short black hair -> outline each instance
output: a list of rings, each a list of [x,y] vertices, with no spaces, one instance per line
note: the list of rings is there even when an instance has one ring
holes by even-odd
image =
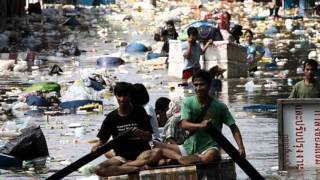
[[[155,103],[155,108],[156,112],[158,111],[162,111],[168,108],[169,106],[169,104],[171,100],[169,98],[163,97],[161,97],[157,99]]]
[[[150,100],[148,92],[146,88],[143,84],[139,83],[137,83],[133,85],[134,90],[132,96],[133,97],[132,102],[133,104],[138,106],[142,106],[146,105],[149,101]]]
[[[208,85],[211,85],[212,80],[212,76],[208,71],[202,70],[200,70],[196,72],[192,77],[192,81],[194,84],[195,79],[200,78],[205,81]]]
[[[173,20],[169,20],[164,23],[167,25],[175,26],[174,25],[174,21]]]
[[[312,68],[316,70],[318,67],[318,62],[315,60],[311,59],[307,59],[304,63],[303,65],[303,69],[305,69],[306,65],[310,65]]]
[[[229,22],[231,19],[231,14],[226,11],[222,12],[225,14]]]
[[[187,31],[188,36],[192,35],[197,36],[198,36],[198,32],[197,28],[193,27],[189,27]]]
[[[250,34],[253,38],[253,32],[250,30],[246,30],[244,34],[245,37],[247,35],[245,34]]]
[[[113,91],[114,93],[114,95],[119,96],[125,96],[127,95],[132,96],[133,86],[131,83],[125,82],[117,82],[115,86]]]

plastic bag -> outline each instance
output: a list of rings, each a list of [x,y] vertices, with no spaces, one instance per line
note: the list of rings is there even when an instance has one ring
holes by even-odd
[[[0,152],[6,154],[13,156],[18,159],[23,160],[29,160],[40,157],[47,156],[49,155],[48,149],[45,137],[40,127],[41,126],[32,126],[21,130],[22,135],[20,135],[16,138],[7,142],[4,146],[0,148]]]

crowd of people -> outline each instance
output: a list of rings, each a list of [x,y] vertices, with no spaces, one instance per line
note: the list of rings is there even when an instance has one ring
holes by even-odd
[[[223,123],[229,127],[238,146],[239,155],[245,157],[246,153],[241,134],[237,125],[227,106],[223,103],[212,93],[217,87],[217,77],[225,71],[217,66],[213,67],[208,71],[202,70],[199,61],[201,56],[214,41],[210,38],[200,43],[198,29],[190,26],[187,31],[188,40],[182,44],[184,64],[181,86],[187,86],[190,79],[195,90],[195,95],[187,98],[178,97],[171,100],[165,97],[159,97],[155,104],[155,108],[149,104],[149,94],[143,84],[132,84],[125,82],[118,82],[113,90],[118,103],[118,108],[107,115],[98,134],[99,142],[93,146],[92,151],[95,151],[98,147],[121,134],[127,131],[132,132],[132,137],[121,143],[112,150],[105,154],[108,159],[97,166],[92,166],[90,170],[100,176],[113,176],[138,171],[154,166],[176,163],[177,164],[188,165],[196,163],[209,163],[221,159],[221,147],[206,131],[208,124],[212,124],[221,132]],[[208,13],[204,6],[199,6],[201,19],[215,18],[219,19],[218,24],[222,39],[236,43],[240,43],[239,38],[243,35],[244,43],[240,44],[247,49],[247,62],[249,66],[248,73],[257,71],[257,63],[263,56],[265,52],[263,48],[253,42],[254,34],[251,30],[247,30],[243,33],[240,24],[235,31],[230,29],[230,14],[225,12],[215,15]],[[289,98],[320,98],[320,86],[315,76],[318,66],[317,61],[309,59],[304,62],[304,79],[294,86]],[[169,40],[178,38],[173,21],[168,21],[165,28],[159,35],[158,40],[164,41],[161,54],[168,57],[169,49]],[[279,5],[276,1],[270,10],[270,17],[275,11],[275,17],[278,17]],[[163,127],[163,132],[159,133],[159,127]],[[130,150],[127,148],[130,143]]]
[[[220,145],[206,132],[206,128],[210,122],[221,131],[223,124],[229,126],[236,142],[239,148],[239,152],[241,156],[245,157],[245,150],[240,131],[227,106],[216,98],[209,95],[209,91],[212,83],[212,75],[208,72],[203,70],[199,70],[192,75],[192,83],[195,89],[196,95],[186,98],[175,98],[171,100],[165,97],[159,97],[155,103],[155,108],[148,104],[149,96],[145,87],[141,84],[133,84],[126,82],[119,82],[115,85],[114,94],[118,103],[118,108],[107,114],[105,119],[102,124],[97,136],[100,140],[93,146],[92,151],[94,151],[100,146],[109,141],[111,137],[114,138],[125,132],[130,131],[132,136],[117,145],[112,150],[105,154],[108,159],[97,166],[92,166],[89,171],[101,176],[111,176],[129,173],[148,168],[152,166],[165,165],[175,163],[177,164],[188,165],[196,163],[209,163],[220,159]],[[161,136],[158,131],[158,126],[163,127],[163,131]],[[130,143],[130,150],[127,148]]]
[[[184,64],[182,76],[182,81],[181,86],[188,86],[187,80],[192,76],[192,74],[196,71],[200,69],[200,56],[203,55],[206,50],[213,41],[221,41],[221,40],[239,44],[247,49],[247,57],[248,71],[249,75],[253,75],[254,72],[257,71],[257,64],[260,59],[264,56],[265,52],[264,48],[261,45],[254,43],[254,33],[250,29],[246,29],[244,33],[243,32],[244,30],[242,26],[238,24],[231,25],[231,15],[227,11],[212,13],[207,10],[204,5],[199,5],[198,9],[200,14],[199,17],[201,21],[208,21],[213,20],[217,22],[217,27],[209,26],[205,25],[198,27],[192,27],[192,26],[187,29],[188,40],[182,44],[183,52]],[[175,28],[174,22],[171,20],[165,23],[165,27],[155,34],[155,40],[164,42],[161,52],[161,56],[169,56],[169,40],[175,40],[178,38],[178,34]],[[239,43],[242,36],[243,42]],[[276,9],[276,13],[278,12]]]
[[[210,163],[221,159],[221,147],[209,134],[206,130],[209,124],[214,125],[221,132],[223,123],[229,127],[238,146],[238,151],[240,156],[245,157],[246,153],[241,134],[235,120],[231,114],[227,106],[216,97],[209,94],[213,78],[211,73],[200,69],[192,73],[192,84],[195,90],[195,95],[186,98],[178,97],[171,100],[165,97],[159,97],[155,103],[155,108],[149,104],[149,95],[147,90],[143,84],[133,84],[126,82],[119,82],[115,85],[114,94],[118,103],[118,108],[107,114],[105,119],[102,124],[97,136],[100,140],[93,146],[92,151],[125,132],[131,132],[131,137],[118,144],[110,151],[105,154],[108,159],[96,166],[90,166],[89,171],[103,177],[125,174],[164,165],[174,164],[189,165],[199,163]],[[296,83],[289,98],[320,98],[320,88],[319,84],[315,78],[315,73],[319,64],[314,60],[308,60],[304,62],[304,79],[300,82]],[[163,132],[159,133],[159,127],[163,127]]]

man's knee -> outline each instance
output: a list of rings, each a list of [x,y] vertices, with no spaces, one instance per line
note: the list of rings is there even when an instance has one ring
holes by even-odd
[[[119,166],[123,164],[122,162],[115,158],[111,158],[111,159],[105,161],[99,164],[95,167],[95,173],[99,176],[104,176],[107,169],[111,166]]]
[[[100,164],[95,167],[95,174],[102,177],[105,176],[105,169],[108,167],[101,164],[103,163]]]
[[[154,149],[143,152],[137,159],[142,159],[147,163],[145,164],[152,165],[158,163],[158,162],[162,157],[162,152],[160,148],[154,148]]]
[[[153,150],[152,148],[152,153],[151,158],[153,162],[154,163],[158,163],[158,162],[163,156],[162,150],[159,148],[154,148]]]
[[[219,160],[221,157],[220,152],[218,150],[214,149],[211,149],[206,152],[207,153],[202,154],[199,156],[202,162],[204,163],[208,163]]]
[[[152,152],[153,156],[161,156],[162,154],[162,150],[159,148],[156,148],[152,149],[153,154]]]

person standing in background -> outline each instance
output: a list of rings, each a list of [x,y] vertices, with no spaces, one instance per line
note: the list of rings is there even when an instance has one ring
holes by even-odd
[[[153,132],[152,136],[153,140],[161,141],[159,140],[161,139],[160,135],[158,123],[156,115],[156,113],[153,107],[149,102],[149,94],[147,90],[144,85],[140,83],[137,83],[133,85],[133,96],[132,103],[136,106],[140,106],[144,108],[146,112],[149,117],[149,119]]]
[[[312,59],[309,59],[305,61],[303,66],[304,74],[304,79],[295,84],[289,98],[320,98],[320,83],[316,80],[315,75],[318,69],[318,62]]]
[[[247,30],[244,34],[245,42],[242,46],[244,46],[247,50],[247,62],[249,65],[249,74],[251,74],[256,71],[257,71],[258,62],[263,56],[265,52],[263,48],[260,46],[256,45],[253,41],[253,33],[251,30]]]
[[[164,43],[161,50],[161,55],[164,56],[169,56],[169,40],[176,40],[178,37],[178,33],[176,31],[174,23],[172,20],[166,21],[166,25],[164,30],[161,32],[160,37],[161,41],[164,41]]]
[[[272,2],[271,2],[269,10],[270,10],[270,15],[269,15],[270,17],[273,16],[273,12],[274,12],[274,16],[275,18],[279,18],[280,17],[278,13],[279,13],[279,10],[282,5],[282,0],[272,0]]]
[[[201,66],[200,65],[200,56],[206,51],[210,44],[212,44],[213,40],[208,40],[204,47],[202,48],[200,44],[197,40],[198,40],[198,30],[194,27],[190,27],[187,31],[188,37],[188,41],[183,44],[183,50],[184,66],[182,74],[182,83],[178,85],[181,86],[188,86],[188,79],[193,76],[193,74],[200,70]]]

